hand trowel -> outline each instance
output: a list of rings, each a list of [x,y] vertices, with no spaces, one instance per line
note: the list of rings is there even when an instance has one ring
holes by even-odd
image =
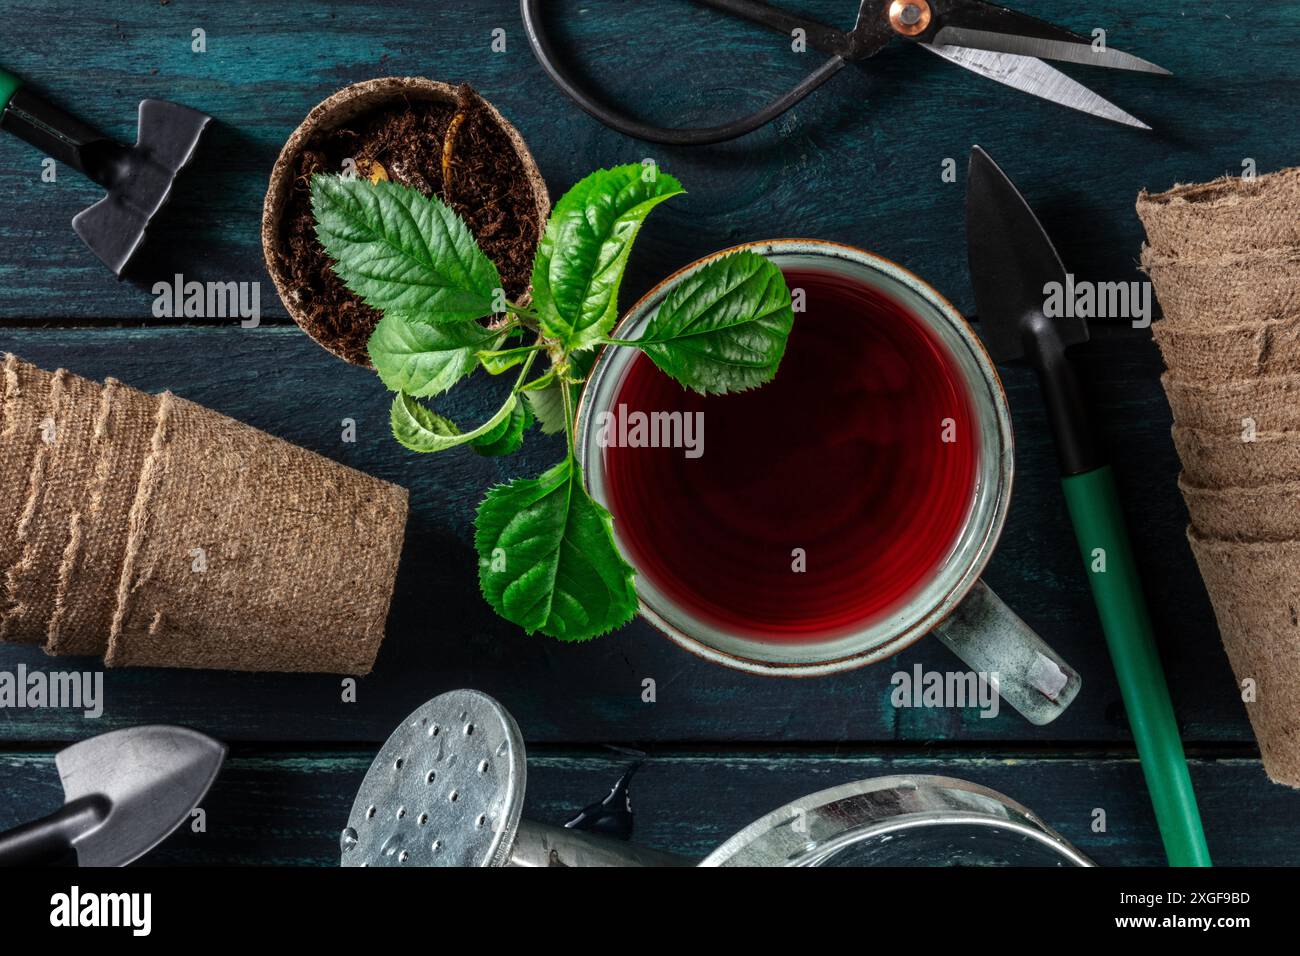
[[[169,198],[178,173],[190,162],[212,117],[200,112],[171,102],[147,99],[139,103],[137,141],[132,147],[114,141],[24,88],[21,80],[0,67],[0,127],[42,150],[46,155],[81,172],[107,190],[107,195],[72,219],[73,228],[89,248],[120,278],[143,244],[147,227]]]
[[[1067,350],[1090,339],[1084,318],[1046,315],[1048,288],[1066,289],[1066,273],[1055,248],[1017,188],[978,145],[972,149],[967,193],[967,228],[969,267],[983,339],[995,362],[1024,362],[1037,370],[1058,452],[1064,492],[1170,864],[1177,866],[1210,866],[1210,860],[1177,726],[1112,474],[1091,427],[1084,395]]]
[[[226,746],[196,731],[174,726],[148,725],[109,732],[71,745],[54,757],[65,795],[64,807],[50,815],[0,835],[0,866],[47,865],[62,862],[74,853],[79,867],[123,867],[151,850],[183,823],[206,794],[224,760]]]

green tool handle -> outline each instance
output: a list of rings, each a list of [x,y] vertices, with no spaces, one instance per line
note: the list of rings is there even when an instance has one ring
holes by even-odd
[[[1211,866],[1210,859],[1171,702],[1110,466],[1103,467],[1062,478],[1065,496],[1127,712],[1170,866]]]
[[[3,111],[14,94],[22,85],[22,81],[16,76],[12,74],[0,67],[0,111]]]

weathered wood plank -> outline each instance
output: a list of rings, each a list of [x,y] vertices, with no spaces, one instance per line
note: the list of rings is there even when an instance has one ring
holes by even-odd
[[[892,774],[926,773],[955,776],[993,788],[1027,805],[1102,866],[1163,865],[1164,859],[1138,763],[1132,759],[1019,756],[977,758],[940,752],[902,757],[849,750],[835,753],[709,753],[666,751],[650,757],[633,782],[636,842],[699,858],[757,817],[804,794],[859,779]],[[236,750],[205,801],[207,833],[179,832],[146,859],[156,864],[338,865],[338,838],[372,754],[355,752],[302,753],[287,751],[242,755]],[[1191,768],[1212,855],[1217,865],[1300,865],[1294,830],[1300,792],[1269,783],[1256,760],[1194,759]],[[580,808],[603,797],[629,760],[607,752],[546,751],[529,755],[526,817],[559,825]],[[0,753],[0,831],[58,806],[62,797],[50,754]],[[1092,832],[1095,810],[1105,810],[1105,833]]]
[[[946,710],[897,710],[889,704],[890,674],[917,664],[944,670],[957,664],[937,642],[923,641],[888,663],[831,679],[774,682],[714,667],[678,650],[639,621],[621,633],[577,647],[526,636],[491,613],[478,594],[471,542],[472,512],[487,486],[510,477],[538,473],[560,455],[559,441],[533,434],[521,454],[499,461],[457,451],[430,458],[405,452],[387,434],[387,393],[370,373],[338,363],[293,327],[260,329],[0,330],[0,346],[48,368],[64,366],[97,379],[110,374],[149,391],[167,388],[274,434],[412,489],[412,516],[388,636],[375,673],[362,682],[358,704],[341,704],[337,677],[128,670],[107,673],[108,710],[94,728],[174,720],[235,740],[382,740],[400,717],[437,692],[461,686],[479,687],[501,698],[517,716],[530,740],[573,743],[642,740],[692,741],[1015,740],[1054,741],[1127,740],[1128,734],[1059,488],[1055,460],[1034,377],[1021,369],[1005,375],[1017,429],[1018,474],[1008,527],[987,576],[994,588],[1084,675],[1084,690],[1069,713],[1047,728],[1033,728],[1008,710],[994,720]],[[1249,732],[1183,530],[1186,518],[1174,481],[1177,465],[1168,434],[1169,416],[1158,383],[1158,359],[1146,333],[1105,335],[1088,347],[1086,370],[1110,436],[1179,716],[1190,741],[1249,740]],[[6,711],[3,737],[29,741],[77,739],[88,731],[82,718],[55,711]],[[492,406],[494,382],[482,376],[447,398],[443,409],[458,421],[480,421]],[[0,647],[0,666],[67,667],[36,650]],[[641,680],[656,679],[658,703],[641,703]],[[342,418],[357,421],[357,443],[340,442]]]
[[[133,137],[136,100],[149,95],[175,99],[213,114],[220,123],[156,240],[192,279],[264,280],[257,228],[266,178],[281,144],[311,106],[344,84],[378,75],[411,74],[471,82],[501,107],[526,136],[555,195],[593,167],[654,156],[692,191],[654,216],[632,262],[628,294],[703,253],[743,240],[798,233],[854,243],[894,258],[930,280],[960,306],[968,306],[963,227],[963,176],[948,184],[940,179],[944,159],[963,160],[978,141],[1016,178],[1056,238],[1066,263],[1083,278],[1133,279],[1141,234],[1132,206],[1137,190],[1239,171],[1248,157],[1263,171],[1297,162],[1300,134],[1292,115],[1300,84],[1300,52],[1290,41],[1300,24],[1300,9],[1292,4],[1259,4],[1246,18],[1224,0],[1138,7],[1116,0],[1023,2],[1026,11],[1086,33],[1106,27],[1108,42],[1156,61],[1176,74],[1166,78],[1068,66],[1064,69],[1157,127],[1149,134],[1096,120],[991,83],[899,42],[865,64],[852,66],[780,122],[740,142],[699,150],[654,147],[616,135],[585,115],[550,84],[526,46],[515,0],[266,3],[255,0],[87,3],[47,0],[34,17],[29,4],[3,0],[7,30],[0,51],[7,66],[116,136]],[[551,0],[545,5],[560,47],[616,101],[655,121],[710,123],[767,101],[808,71],[818,54],[794,54],[783,39],[680,0],[669,2]],[[40,182],[40,156],[8,137],[0,146],[0,240],[8,250],[0,265],[0,318],[149,317],[148,291],[117,283],[85,252],[66,222],[97,197],[97,188],[64,169],[55,185]],[[853,5],[840,0],[807,0],[798,7],[844,27]],[[206,30],[207,53],[191,52],[191,31]],[[506,51],[491,52],[492,30],[506,30]],[[265,306],[278,314],[268,282]]]
[[[654,156],[692,191],[651,217],[623,288],[625,304],[670,270],[723,245],[775,235],[805,234],[857,244],[903,262],[967,310],[962,181],[941,182],[942,163],[980,142],[1015,176],[1079,278],[1133,279],[1141,232],[1132,208],[1135,191],[1237,171],[1251,157],[1262,171],[1296,163],[1300,134],[1291,114],[1300,91],[1299,6],[1267,4],[1245,17],[1223,0],[1138,8],[1108,0],[1081,8],[1068,0],[1023,0],[1019,8],[1084,32],[1108,27],[1108,42],[1170,67],[1172,80],[1066,66],[1066,70],[1158,128],[1148,135],[1082,117],[967,74],[902,44],[845,73],[774,127],[734,144],[694,151],[646,146],[603,129],[550,86],[525,46],[515,0],[128,3],[51,0],[39,6],[0,0],[6,23],[0,61],[110,133],[131,137],[137,99],[162,95],[213,113],[220,125],[154,239],[190,279],[261,281],[268,320],[283,315],[262,267],[257,228],[265,179],[282,141],[312,105],[345,83],[387,73],[471,81],[521,128],[556,195],[592,167]],[[42,364],[179,392],[273,433],[412,488],[413,518],[387,645],[357,704],[341,705],[336,678],[159,671],[109,672],[107,715],[97,722],[56,711],[1,711],[5,741],[67,741],[122,725],[166,720],[194,725],[231,741],[379,741],[408,710],[439,691],[466,684],[494,692],[513,710],[531,741],[583,744],[610,741],[847,742],[837,753],[663,752],[646,765],[636,789],[640,841],[699,855],[764,811],[813,789],[884,772],[946,772],[997,787],[1033,807],[1103,864],[1162,862],[1139,768],[1134,760],[930,752],[899,758],[855,750],[851,741],[1124,742],[1128,734],[1066,518],[1036,386],[1022,371],[1006,375],[1019,440],[1016,500],[989,582],[1086,676],[1075,709],[1051,727],[1035,730],[1009,712],[992,721],[945,711],[895,711],[888,703],[888,676],[898,668],[954,666],[944,650],[927,640],[882,666],[831,680],[771,683],[702,665],[637,623],[620,635],[575,648],[527,638],[494,617],[476,596],[468,519],[488,484],[548,465],[558,447],[535,436],[524,454],[500,463],[456,454],[433,461],[405,453],[387,438],[385,394],[366,373],[337,364],[293,329],[0,330],[0,344]],[[1156,355],[1145,333],[1106,336],[1089,350],[1088,371],[1114,454],[1180,720],[1187,740],[1237,749],[1251,739],[1187,545]],[[769,100],[809,68],[778,39],[687,3],[557,0],[546,5],[558,40],[614,98],[654,121],[709,122]],[[238,749],[209,800],[210,834],[181,834],[154,855],[156,862],[336,863],[336,836],[370,756],[368,749],[302,753],[293,744],[274,751]],[[73,235],[67,222],[98,190],[65,169],[56,184],[42,184],[38,154],[0,136],[1,323],[150,321],[149,289],[114,282]],[[1193,759],[1192,768],[1216,863],[1295,863],[1295,793],[1269,784],[1253,759]],[[603,793],[624,763],[608,754],[542,749],[530,761],[530,815],[555,823]],[[48,753],[0,753],[0,829],[53,808],[59,791]],[[0,666],[86,667],[94,662],[49,660],[38,651],[0,648]],[[468,420],[488,408],[490,390],[478,385],[451,398],[447,410]],[[844,0],[804,0],[794,6],[847,27]],[[340,418],[357,419],[358,443],[338,441]],[[658,704],[640,703],[641,678],[658,680]],[[1094,807],[1107,809],[1109,833],[1089,832]],[[506,53],[488,51],[493,28],[507,30]],[[207,31],[208,53],[190,52],[194,28]]]

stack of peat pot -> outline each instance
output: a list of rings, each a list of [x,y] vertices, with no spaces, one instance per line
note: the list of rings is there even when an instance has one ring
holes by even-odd
[[[1190,516],[1189,539],[1212,602],[1224,644],[1239,685],[1271,780],[1300,788],[1300,167],[1262,176],[1222,179],[1206,184],[1180,186],[1159,195],[1141,194],[1136,205],[1149,239],[1141,257],[1164,313],[1152,330],[1167,368],[1162,380],[1174,417],[1173,435],[1183,468],[1179,482]]]

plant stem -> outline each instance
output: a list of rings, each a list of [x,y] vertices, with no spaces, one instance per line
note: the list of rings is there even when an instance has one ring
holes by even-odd
[[[521,307],[508,301],[505,305],[507,312],[521,317],[535,321],[539,320],[540,316],[537,312],[530,308]]]
[[[543,343],[538,342],[527,346],[513,346],[502,349],[494,350],[486,350],[492,353],[501,354],[527,351],[533,353],[539,352],[546,347]]]
[[[564,411],[568,449],[570,458],[574,457],[576,449],[576,431],[575,412],[572,394],[572,386],[565,381],[561,377],[559,381]]]
[[[512,390],[512,394],[519,390],[531,368],[539,352],[540,342],[532,347],[534,348],[529,353],[522,366],[520,373]]]
[[[451,190],[453,150],[457,134],[466,117],[465,111],[461,109],[455,113],[450,122],[445,133],[441,158],[442,185],[443,201],[450,204],[451,200]]]

